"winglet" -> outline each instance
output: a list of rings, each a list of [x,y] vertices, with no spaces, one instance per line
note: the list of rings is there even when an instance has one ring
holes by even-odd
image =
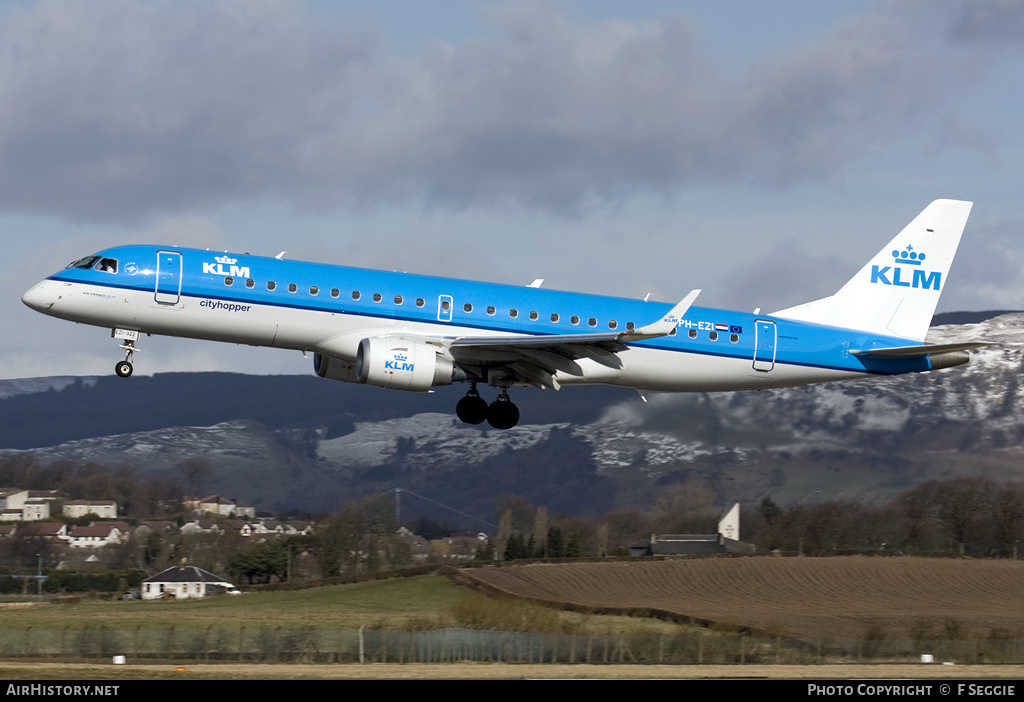
[[[679,321],[686,313],[700,293],[700,288],[692,291],[667,313],[661,320],[629,332],[623,332],[617,340],[624,341],[634,341],[665,336],[671,333],[676,327]]]

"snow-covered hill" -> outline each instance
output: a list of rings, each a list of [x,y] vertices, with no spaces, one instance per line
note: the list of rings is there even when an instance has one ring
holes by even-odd
[[[40,459],[134,465],[138,471],[173,473],[178,463],[196,455],[208,458],[217,468],[209,489],[271,508],[333,509],[341,499],[397,486],[483,510],[499,492],[518,492],[543,505],[545,496],[580,510],[624,506],[650,498],[667,482],[696,477],[706,481],[726,499],[754,500],[769,492],[785,500],[857,495],[867,500],[885,498],[887,489],[966,471],[984,472],[1002,480],[1016,476],[1024,446],[1024,417],[1019,376],[1024,367],[1024,314],[1008,314],[976,324],[932,328],[928,342],[981,341],[997,344],[973,351],[970,364],[937,372],[758,392],[650,396],[645,404],[634,394],[602,395],[598,403],[582,389],[567,388],[556,396],[564,415],[573,416],[574,394],[589,405],[587,421],[550,421],[522,424],[508,431],[462,425],[450,414],[434,411],[405,413],[376,406],[372,422],[356,408],[347,414],[316,413],[283,426],[248,418],[240,406],[237,418],[207,426],[177,426],[74,440],[31,450]],[[39,398],[68,386],[73,378],[0,381],[0,399]],[[380,396],[403,408],[403,395],[370,388]]]

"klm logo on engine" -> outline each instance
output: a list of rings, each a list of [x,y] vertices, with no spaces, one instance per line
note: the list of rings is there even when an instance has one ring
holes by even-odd
[[[871,265],[871,283],[913,288],[940,290],[941,280],[941,271],[927,271],[920,268],[926,258],[925,254],[914,251],[912,246],[908,245],[905,251],[892,251],[894,262],[892,266]],[[914,266],[919,268],[904,268],[900,266]]]
[[[245,278],[250,277],[250,270],[248,266],[236,266],[237,259],[226,256],[219,256],[215,258],[216,263],[203,262],[203,273],[221,276],[227,276]]]
[[[414,369],[414,363],[407,362],[408,358],[405,354],[395,354],[392,360],[385,361],[384,368],[388,370],[412,372]]]

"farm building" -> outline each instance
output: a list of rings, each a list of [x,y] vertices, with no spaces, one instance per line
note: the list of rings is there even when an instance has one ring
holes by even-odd
[[[177,565],[169,568],[142,581],[142,599],[200,598],[213,593],[235,590],[234,585],[211,573],[192,565]]]
[[[753,553],[757,550],[753,545],[725,537],[721,534],[663,534],[651,536],[648,540],[639,542],[630,546],[631,556],[658,555],[700,555],[734,553]]]
[[[739,504],[735,503],[721,518],[718,525],[718,534],[673,534],[651,535],[649,539],[630,545],[631,556],[658,555],[701,555],[723,553],[754,553],[757,547],[739,540]]]

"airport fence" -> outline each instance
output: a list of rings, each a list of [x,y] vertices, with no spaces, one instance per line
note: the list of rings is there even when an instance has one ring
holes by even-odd
[[[470,662],[540,663],[793,664],[880,662],[921,662],[926,655],[936,663],[979,664],[1024,663],[1024,655],[1018,639],[986,639],[918,641],[908,639],[799,641],[782,637],[771,638],[713,632],[709,634],[631,634],[583,635],[488,631],[455,628],[415,631],[375,628],[327,630],[323,629],[251,628],[163,629],[69,628],[0,631],[0,660],[106,661],[120,655],[133,662],[352,663],[433,663]]]

